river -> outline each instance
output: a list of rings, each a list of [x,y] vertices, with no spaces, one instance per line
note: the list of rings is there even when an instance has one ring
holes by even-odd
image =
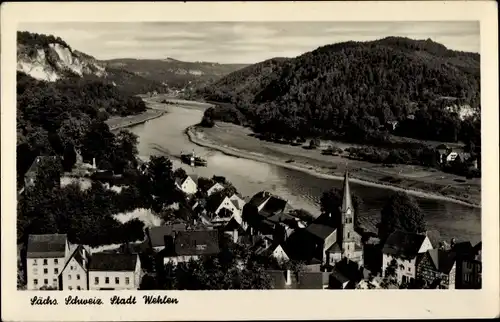
[[[251,196],[258,191],[267,190],[284,198],[293,206],[297,208],[302,208],[315,214],[319,212],[318,200],[324,191],[333,187],[341,188],[343,181],[321,178],[305,173],[251,160],[233,157],[191,143],[183,131],[188,127],[201,121],[203,110],[192,106],[174,105],[164,105],[168,113],[160,117],[129,128],[128,129],[139,136],[138,150],[141,157],[147,157],[151,155],[164,155],[170,157],[175,167],[183,167],[187,173],[208,177],[219,175],[226,177],[240,192],[244,196]],[[448,201],[420,198],[416,198],[425,215],[428,228],[439,231],[441,238],[448,241],[453,237],[459,240],[470,240],[473,244],[481,240],[481,209]],[[387,199],[393,192],[392,190],[352,183],[351,190],[362,199],[359,216],[362,225],[373,230],[380,217],[380,211]],[[208,160],[208,166],[204,168],[192,168],[181,163],[176,157],[182,152],[189,152],[194,151]]]

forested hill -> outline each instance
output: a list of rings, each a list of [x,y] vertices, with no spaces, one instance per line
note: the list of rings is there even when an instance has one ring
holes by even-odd
[[[208,100],[231,103],[234,108],[228,110],[227,105],[221,110],[207,110],[207,117],[221,118],[251,125],[256,132],[271,134],[287,138],[294,138],[298,136],[313,136],[332,137],[361,142],[386,140],[387,133],[380,128],[388,122],[400,121],[396,134],[423,139],[450,141],[471,138],[470,129],[480,121],[480,54],[453,51],[431,40],[414,40],[406,38],[389,37],[380,40],[365,42],[347,42],[324,46],[295,58],[273,60],[253,65],[224,77],[213,85],[206,87],[199,92]]]
[[[75,77],[98,79],[103,82],[113,85],[131,94],[140,94],[152,91],[163,92],[167,92],[167,87],[160,82],[141,76],[121,68],[109,68],[93,57],[87,54],[78,51],[74,49],[61,38],[50,35],[37,34],[25,31],[21,31],[17,33],[17,70],[31,76],[36,79],[53,82],[59,80],[69,77]]]
[[[137,75],[166,85],[170,88],[181,90],[213,82],[228,74],[248,65],[242,64],[223,64],[208,62],[187,62],[171,58],[161,59],[129,59],[124,58],[120,59],[116,59],[101,61],[102,64],[108,68],[117,69],[125,69]]]

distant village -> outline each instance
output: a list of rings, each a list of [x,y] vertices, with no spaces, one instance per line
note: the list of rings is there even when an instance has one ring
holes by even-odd
[[[293,261],[302,263],[301,269],[265,270],[271,280],[271,289],[380,289],[403,288],[448,289],[481,289],[481,242],[475,245],[467,241],[457,242],[453,239],[448,242],[436,240],[426,233],[418,234],[398,230],[391,233],[382,244],[376,236],[366,236],[365,232],[356,225],[356,213],[351,194],[348,171],[344,176],[340,217],[326,212],[315,218],[304,218],[284,199],[266,191],[261,191],[250,197],[244,197],[236,192],[209,204],[198,194],[209,197],[226,188],[225,180],[215,181],[211,186],[202,186],[198,177],[192,174],[176,178],[175,186],[186,195],[192,210],[198,216],[191,221],[177,220],[157,226],[145,227],[145,240],[106,251],[97,251],[85,245],[70,244],[66,234],[29,235],[25,255],[19,259],[24,269],[27,290],[139,290],[144,276],[154,276],[163,272],[162,267],[168,264],[175,265],[219,254],[222,249],[223,240],[228,239],[249,249],[251,253],[270,258],[280,262]],[[39,157],[25,175],[25,187],[34,185]],[[91,172],[96,170],[95,162],[80,167],[80,171]],[[154,257],[153,265],[145,265],[145,256]]]

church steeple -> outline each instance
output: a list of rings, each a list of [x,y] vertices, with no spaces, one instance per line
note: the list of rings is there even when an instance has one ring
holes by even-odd
[[[343,196],[342,201],[341,212],[344,213],[349,209],[352,211],[354,211],[352,203],[351,193],[350,192],[349,183],[348,170],[346,169],[344,177],[343,190]]]

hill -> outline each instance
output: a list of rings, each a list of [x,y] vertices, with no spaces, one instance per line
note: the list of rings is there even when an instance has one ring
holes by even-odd
[[[242,64],[222,64],[207,62],[188,62],[177,60],[169,57],[163,60],[157,59],[116,59],[101,61],[102,64],[108,68],[119,69],[124,69],[131,72],[136,75],[164,84],[171,88],[179,90],[189,87],[199,86],[201,84],[206,84],[215,81],[228,74],[246,66]]]
[[[206,111],[205,124],[211,124],[213,118],[249,125],[256,132],[290,140],[303,136],[331,138],[363,143],[386,144],[394,134],[419,139],[453,142],[460,140],[471,141],[480,146],[480,133],[477,126],[480,121],[480,54],[449,50],[444,46],[431,40],[415,40],[397,37],[389,37],[380,40],[365,42],[350,41],[321,47],[292,59],[278,59],[255,64],[228,75],[198,91],[205,99],[227,104]],[[391,122],[398,122],[397,128],[388,130],[386,125]]]
[[[121,88],[131,94],[139,94],[151,91],[163,92],[167,92],[167,87],[161,83],[141,76],[120,68],[108,68],[101,62],[89,55],[73,49],[61,38],[50,35],[37,34],[25,31],[17,33],[17,70],[26,74],[36,79],[52,82],[69,77],[76,76],[84,78],[97,79]]]

